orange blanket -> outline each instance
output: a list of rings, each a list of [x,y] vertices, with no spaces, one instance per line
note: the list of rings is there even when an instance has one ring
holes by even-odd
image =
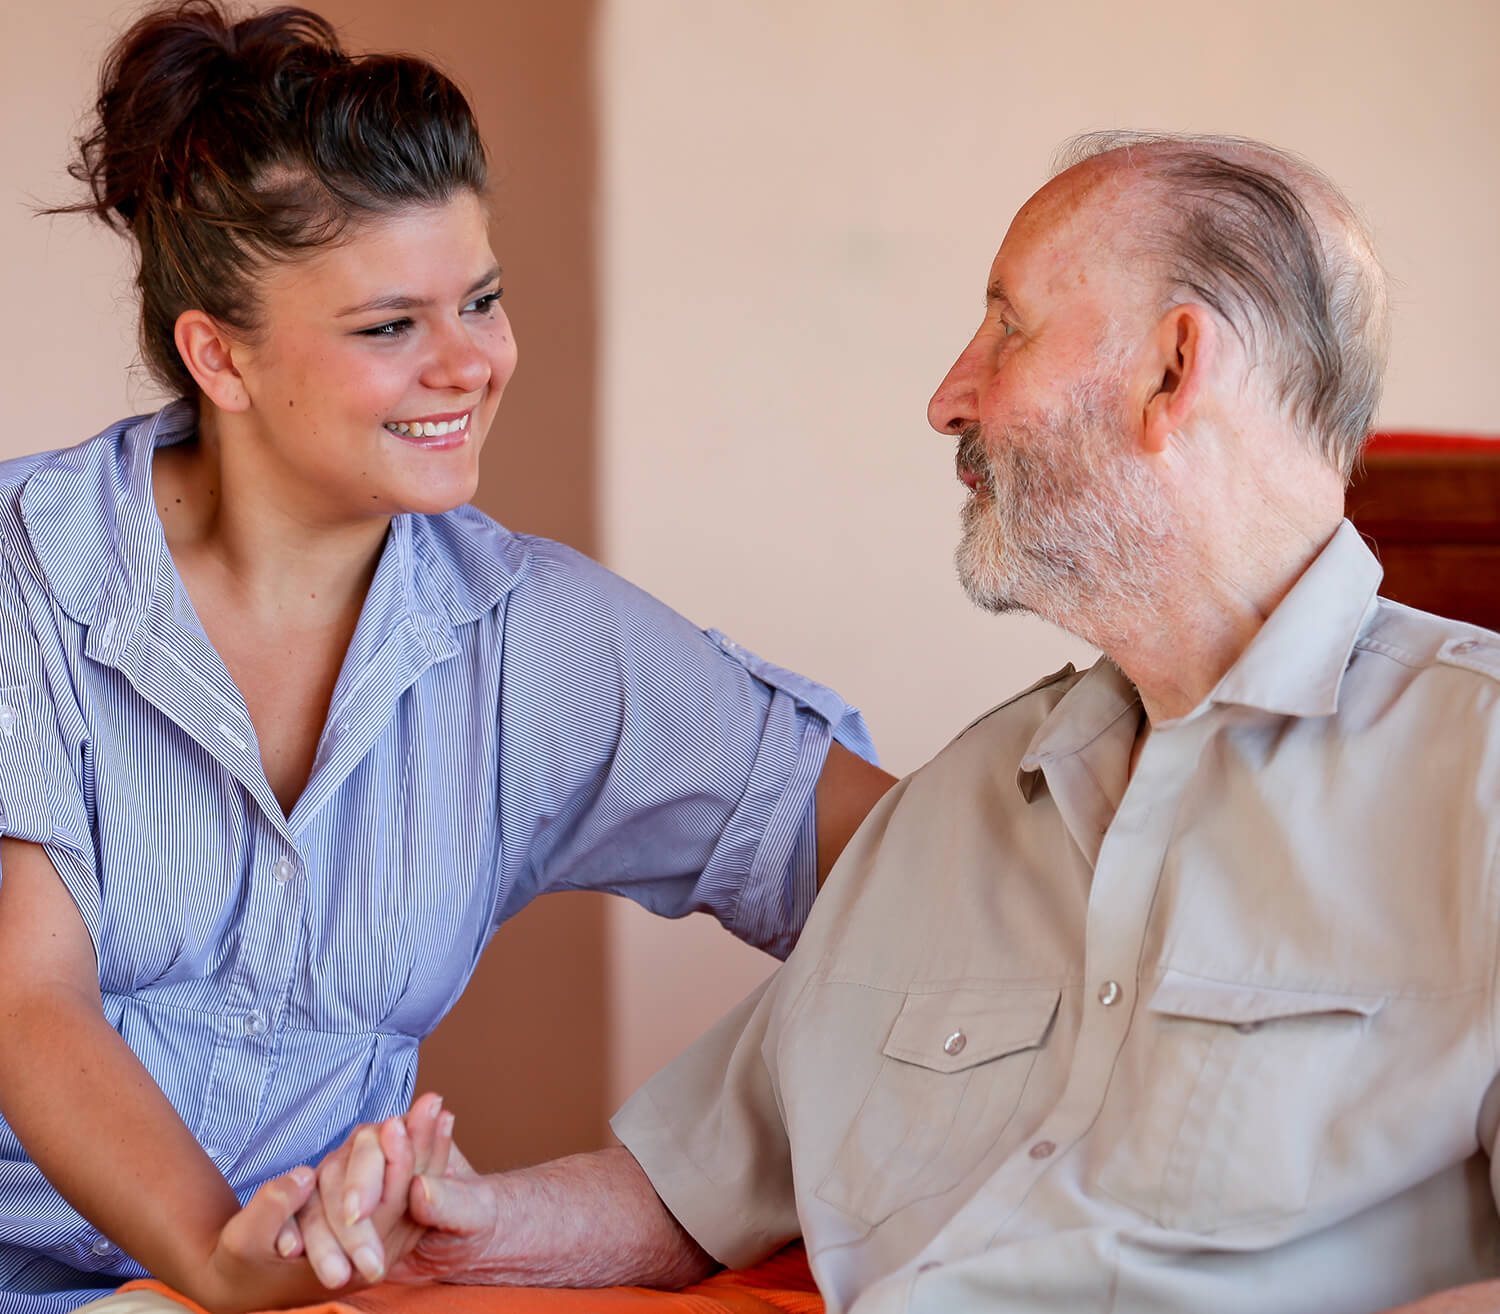
[[[824,1306],[811,1277],[802,1243],[796,1242],[749,1269],[725,1271],[676,1293],[636,1287],[618,1287],[599,1290],[571,1290],[450,1286],[404,1286],[386,1283],[345,1298],[304,1307],[298,1314],[595,1314],[783,1314],[823,1314]],[[201,1308],[153,1280],[128,1283],[123,1290],[153,1290],[200,1314]]]

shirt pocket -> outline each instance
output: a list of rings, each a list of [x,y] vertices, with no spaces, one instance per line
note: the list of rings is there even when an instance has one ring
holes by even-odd
[[[1014,1114],[1038,1052],[1049,1032],[1061,997],[1059,991],[962,989],[908,993],[889,1033],[875,1077],[817,1194],[834,1208],[874,1226],[905,1205],[952,1189],[978,1162]]]
[[[1274,1221],[1305,1210],[1330,1117],[1338,1105],[1349,1060],[1387,998],[1220,983],[1169,969],[1154,991],[1139,1027],[1147,1033],[1133,1061],[1117,1077],[1113,1098],[1134,1111],[1115,1146],[1107,1152],[1098,1177],[1099,1189],[1163,1227],[1197,1234]]]

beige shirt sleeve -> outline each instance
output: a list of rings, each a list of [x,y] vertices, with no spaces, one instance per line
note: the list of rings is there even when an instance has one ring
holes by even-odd
[[[610,1122],[614,1132],[636,1158],[669,1210],[704,1249],[727,1267],[743,1267],[765,1256],[801,1234],[794,1195],[791,1156],[775,1072],[774,1013],[782,969],[631,1097]]]

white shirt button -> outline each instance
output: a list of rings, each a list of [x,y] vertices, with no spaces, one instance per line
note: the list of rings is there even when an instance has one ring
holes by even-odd
[[[278,885],[285,885],[293,879],[296,874],[296,870],[293,864],[286,858],[282,856],[274,865],[272,870],[274,878]]]
[[[953,1056],[960,1054],[966,1046],[967,1040],[966,1034],[961,1030],[956,1030],[943,1041],[943,1049],[946,1054]]]
[[[0,732],[7,737],[13,736],[20,723],[20,714],[15,708],[8,704],[0,703]]]
[[[1098,992],[1098,998],[1101,1004],[1107,1007],[1115,1005],[1122,996],[1122,990],[1117,981],[1109,980],[1102,985]]]
[[[1032,1145],[1029,1151],[1030,1157],[1036,1160],[1048,1158],[1055,1152],[1057,1147],[1053,1141],[1043,1140]]]
[[[268,1027],[268,1020],[261,1011],[257,1010],[246,1015],[243,1022],[244,1033],[251,1037],[257,1037],[265,1033]]]
[[[103,1257],[111,1253],[114,1249],[113,1245],[105,1236],[99,1235],[92,1243],[90,1249],[95,1256]]]

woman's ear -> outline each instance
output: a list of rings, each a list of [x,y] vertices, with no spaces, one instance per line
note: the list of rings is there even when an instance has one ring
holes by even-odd
[[[1162,453],[1173,434],[1183,429],[1210,386],[1219,347],[1218,324],[1206,307],[1191,302],[1172,306],[1158,323],[1151,337],[1152,387],[1146,399],[1142,416],[1143,445],[1148,452]]]
[[[205,396],[219,409],[225,411],[243,411],[249,407],[250,397],[233,358],[234,343],[219,324],[201,310],[189,309],[178,316],[174,328],[174,339],[179,354]]]

